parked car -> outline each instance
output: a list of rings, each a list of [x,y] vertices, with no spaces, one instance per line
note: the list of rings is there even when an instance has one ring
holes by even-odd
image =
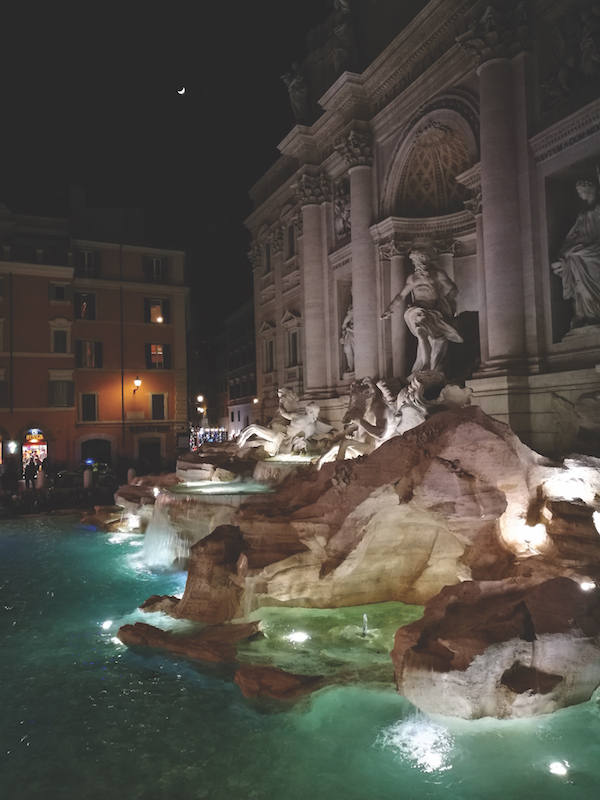
[[[58,472],[55,479],[55,486],[64,488],[79,487],[84,485],[84,472],[90,468],[92,472],[93,485],[100,487],[117,487],[117,482],[116,473],[107,464],[99,462],[86,461],[76,467]]]

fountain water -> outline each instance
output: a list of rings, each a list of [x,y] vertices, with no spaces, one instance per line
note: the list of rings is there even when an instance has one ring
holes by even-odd
[[[367,634],[368,630],[368,618],[366,612],[365,614],[364,612],[363,617],[362,635],[364,638]]]
[[[169,506],[168,499],[159,494],[156,500],[154,511],[146,532],[142,556],[144,561],[149,567],[170,568],[174,563],[185,561],[189,555],[190,542],[186,538],[182,537],[180,529],[172,523],[169,514]]]

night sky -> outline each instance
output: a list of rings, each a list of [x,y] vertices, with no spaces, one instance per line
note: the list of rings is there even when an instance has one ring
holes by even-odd
[[[158,244],[188,251],[189,278],[200,336],[205,336],[222,318],[251,295],[251,271],[246,256],[250,239],[242,223],[251,209],[247,190],[278,157],[277,145],[294,125],[286,88],[279,77],[306,56],[306,33],[326,18],[331,9],[329,0],[218,0],[212,3],[18,4],[4,20],[0,66],[3,160],[0,200],[15,211],[52,214],[65,213],[69,184],[88,187],[90,199],[104,205],[143,206]]]

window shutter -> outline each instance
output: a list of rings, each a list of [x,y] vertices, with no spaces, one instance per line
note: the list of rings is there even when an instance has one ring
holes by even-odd
[[[151,345],[149,344],[145,344],[145,351],[146,369],[151,369],[153,365],[152,366],[151,355]]]
[[[170,319],[170,302],[167,298],[162,301],[162,308],[163,320],[165,324],[169,324],[171,320]]]
[[[93,251],[93,273],[94,277],[100,277],[101,261],[101,251]]]
[[[171,369],[171,345],[166,343],[163,347],[163,351],[164,369]]]
[[[86,313],[87,319],[94,320],[96,319],[96,307],[95,303],[96,299],[96,294],[87,294],[86,298],[87,302],[87,311]]]
[[[95,364],[96,368],[102,368],[103,364],[103,349],[102,342],[95,342]]]
[[[144,298],[144,322],[151,322],[150,299],[148,298]]]
[[[83,357],[82,353],[83,349],[83,343],[80,339],[75,342],[75,359],[76,367],[82,367],[83,363]]]
[[[74,381],[67,381],[67,407],[74,407]]]

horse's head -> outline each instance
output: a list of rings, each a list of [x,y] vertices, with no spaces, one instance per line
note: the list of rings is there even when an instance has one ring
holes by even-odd
[[[350,386],[350,396],[348,409],[342,420],[345,425],[354,420],[364,417],[370,401],[373,396],[373,389],[367,379],[361,379],[353,382]]]

